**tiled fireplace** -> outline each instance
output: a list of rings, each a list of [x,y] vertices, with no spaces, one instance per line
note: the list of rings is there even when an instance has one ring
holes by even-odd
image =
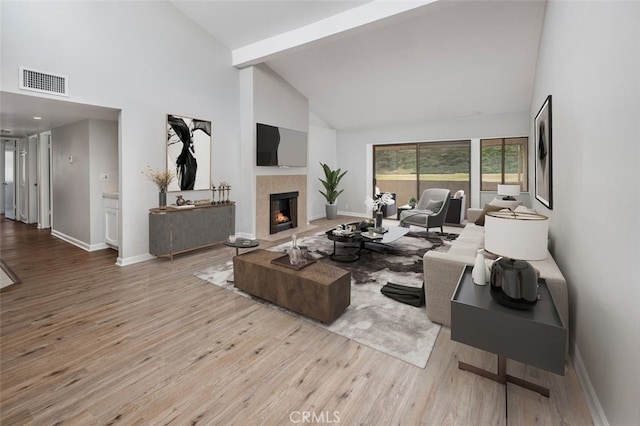
[[[307,229],[307,179],[307,175],[260,175],[256,177],[256,237],[260,239],[272,240],[285,237],[292,233]],[[282,197],[282,194],[297,194],[294,210],[295,208],[296,223],[284,221],[277,227],[279,232],[272,233],[274,215],[271,211],[273,199],[271,195],[278,194],[276,198]],[[290,211],[292,207],[289,200],[285,206],[278,201],[278,204],[282,206],[280,213],[287,217],[290,221],[293,215]],[[281,210],[287,210],[286,214]]]

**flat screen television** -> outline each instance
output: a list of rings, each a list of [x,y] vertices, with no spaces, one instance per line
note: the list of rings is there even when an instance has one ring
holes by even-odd
[[[288,167],[307,167],[307,134],[308,133],[260,123],[256,123],[256,150],[257,166]]]

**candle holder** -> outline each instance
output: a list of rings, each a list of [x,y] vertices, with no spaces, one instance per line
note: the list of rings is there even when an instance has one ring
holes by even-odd
[[[225,203],[230,203],[230,192],[231,186],[229,185],[227,185],[226,189],[227,193]]]

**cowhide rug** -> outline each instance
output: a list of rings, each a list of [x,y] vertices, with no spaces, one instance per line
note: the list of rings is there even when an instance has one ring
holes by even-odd
[[[327,239],[324,233],[298,239],[298,245],[308,247],[310,255],[322,261],[348,270],[352,273],[351,304],[343,314],[332,323],[326,325],[311,319],[307,320],[338,334],[397,358],[421,368],[425,367],[441,326],[431,322],[427,317],[425,307],[417,307],[404,304],[384,296],[379,290],[388,282],[415,287],[422,287],[423,278],[422,257],[427,250],[447,251],[449,247],[448,241],[455,239],[457,234],[438,234],[433,232],[415,231],[411,232],[390,245],[383,252],[363,250],[359,260],[351,263],[335,262],[328,258],[333,251],[333,242]],[[228,280],[233,280],[233,269],[232,260],[195,273],[197,277],[247,297],[252,297],[235,288]],[[286,252],[292,243],[285,243],[268,249],[273,251]],[[275,307],[296,316],[300,315],[279,307]],[[275,306],[267,302],[253,298],[259,302]]]

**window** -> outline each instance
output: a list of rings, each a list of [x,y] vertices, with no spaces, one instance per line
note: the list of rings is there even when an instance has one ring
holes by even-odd
[[[419,184],[418,197],[425,189],[434,188],[441,188],[450,189],[452,196],[459,190],[463,190],[468,200],[470,193],[470,141],[448,141],[446,142],[432,142],[419,144]]]
[[[374,145],[374,184],[382,192],[396,193],[396,200],[399,205],[407,204],[410,197],[415,197],[419,199],[423,191],[428,188],[446,188],[451,190],[452,195],[461,188],[469,198],[470,193],[470,141],[429,142],[405,144],[383,145]]]
[[[515,138],[507,138],[481,139],[481,191],[497,191],[497,184],[520,184],[521,192],[528,192],[528,167],[527,158],[528,137],[519,137]]]
[[[381,193],[387,192],[396,193],[396,200],[399,205],[407,204],[410,197],[415,196],[417,188],[417,177],[416,173],[417,151],[416,144],[396,144],[392,145],[378,145],[374,146],[374,191],[377,186]]]

